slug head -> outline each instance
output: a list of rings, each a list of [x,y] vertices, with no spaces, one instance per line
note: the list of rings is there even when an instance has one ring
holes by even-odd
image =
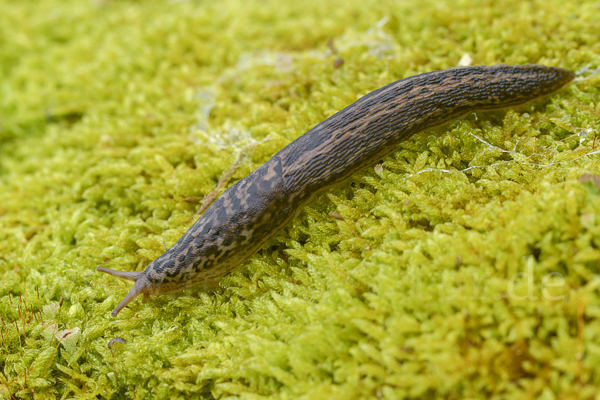
[[[133,287],[126,296],[112,312],[111,315],[114,317],[126,306],[138,296],[143,294],[143,302],[145,304],[150,294],[155,295],[160,295],[161,293],[156,291],[153,284],[145,277],[145,271],[133,271],[131,272],[114,270],[98,266],[96,270],[102,272],[124,279],[134,281],[135,283]]]

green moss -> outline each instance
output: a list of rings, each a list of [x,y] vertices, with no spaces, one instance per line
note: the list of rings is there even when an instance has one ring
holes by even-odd
[[[253,3],[236,0],[214,2],[49,1],[0,3],[0,287],[0,398],[8,398],[329,398],[596,398],[600,381],[600,278],[600,163],[594,137],[600,130],[599,32],[595,26],[600,15],[597,2],[522,1],[492,2],[380,2],[366,7],[364,2],[335,0]],[[243,151],[249,154],[230,182],[240,179],[306,130],[370,91],[403,77],[456,65],[465,53],[477,64],[536,63],[563,66],[579,72],[580,79],[553,97],[521,108],[474,115],[408,140],[390,157],[314,200],[290,226],[217,287],[135,302],[113,319],[109,314],[131,285],[94,272],[97,264],[124,270],[142,269],[182,235],[198,205],[185,200],[206,195]],[[128,341],[109,350],[108,342],[117,336]],[[326,43],[334,38],[335,55]]]

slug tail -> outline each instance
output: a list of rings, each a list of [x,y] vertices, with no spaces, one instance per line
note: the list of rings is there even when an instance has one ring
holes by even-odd
[[[130,272],[113,270],[98,266],[97,271],[103,272],[113,276],[128,280],[135,281],[135,284],[125,297],[112,312],[111,315],[114,317],[125,307],[137,297],[143,293],[143,303],[145,303],[149,296],[150,288],[151,284],[146,277],[143,271],[134,271]]]

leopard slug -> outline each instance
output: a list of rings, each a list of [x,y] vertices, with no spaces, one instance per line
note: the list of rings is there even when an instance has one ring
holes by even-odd
[[[217,282],[252,255],[268,240],[284,228],[313,196],[390,154],[400,142],[419,132],[445,123],[476,110],[489,110],[522,104],[554,92],[574,79],[574,72],[562,68],[537,65],[496,65],[460,67],[426,73],[396,81],[370,93],[314,127],[277,153],[268,161],[224,192],[177,242],[143,270],[130,272],[112,270],[99,266],[96,270],[136,282],[134,286],[111,314],[115,316],[136,297],[142,294],[144,304],[149,296],[174,292],[195,284]]]

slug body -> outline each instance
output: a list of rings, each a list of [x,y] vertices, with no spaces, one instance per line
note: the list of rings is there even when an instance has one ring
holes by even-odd
[[[460,67],[426,73],[394,82],[370,93],[319,124],[277,153],[267,162],[223,193],[215,202],[177,242],[143,271],[130,272],[116,271],[100,267],[96,269],[115,276],[135,281],[133,288],[112,313],[113,317],[138,295],[143,294],[143,302],[149,296],[173,292],[195,284],[218,281],[255,252],[269,239],[280,231],[313,196],[383,158],[393,151],[400,142],[419,132],[445,123],[472,111],[495,109],[522,104],[554,92],[575,78],[573,72],[562,68],[533,65],[512,66],[497,65],[488,67],[482,66]]]

